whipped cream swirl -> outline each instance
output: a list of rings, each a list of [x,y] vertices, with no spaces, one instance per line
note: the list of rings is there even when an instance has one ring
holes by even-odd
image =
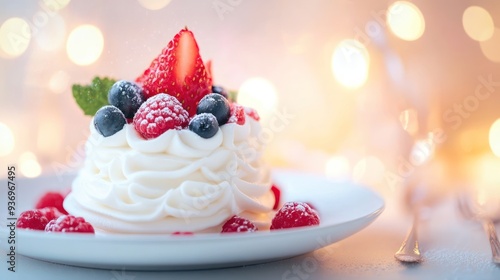
[[[87,156],[83,166],[72,186],[72,191],[64,201],[64,207],[70,214],[83,217],[101,231],[122,233],[218,232],[222,223],[235,214],[250,218],[255,221],[267,221],[275,199],[270,190],[271,183],[269,170],[261,160],[263,145],[258,139],[261,127],[259,122],[247,117],[244,125],[229,123],[222,126],[214,137],[205,140],[189,130],[169,130],[155,139],[145,140],[137,133],[132,124],[126,124],[124,129],[109,137],[103,137],[90,125],[91,134],[86,145]]]

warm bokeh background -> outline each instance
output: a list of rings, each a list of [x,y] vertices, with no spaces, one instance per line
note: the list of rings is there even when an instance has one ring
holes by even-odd
[[[21,176],[30,177],[76,171],[83,158],[83,144],[88,134],[89,117],[84,116],[73,100],[70,89],[72,83],[87,83],[96,75],[133,80],[180,29],[187,25],[195,33],[203,58],[212,60],[216,83],[240,91],[240,102],[255,106],[269,123],[285,111],[294,116],[280,129],[271,129],[263,140],[269,143],[267,158],[272,165],[325,174],[335,179],[350,178],[386,191],[422,170],[432,170],[436,183],[471,177],[482,182],[496,183],[500,178],[500,160],[493,153],[500,155],[500,122],[493,126],[500,113],[500,2],[482,0],[444,1],[336,0],[299,1],[281,0],[174,0],[80,1],[60,0],[20,1],[0,0],[0,157],[2,164],[17,163]]]

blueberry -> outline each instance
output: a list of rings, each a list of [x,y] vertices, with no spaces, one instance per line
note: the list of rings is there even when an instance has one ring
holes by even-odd
[[[203,138],[207,139],[212,137],[218,132],[219,126],[216,118],[213,114],[207,113],[202,113],[193,117],[189,124],[189,129]]]
[[[124,80],[120,80],[115,83],[111,88],[108,93],[108,103],[118,108],[122,111],[126,118],[133,118],[136,112],[140,106],[145,100],[142,88],[138,85],[132,82]]]
[[[94,125],[97,131],[102,135],[106,137],[113,135],[122,129],[126,123],[126,119],[124,115],[121,110],[116,107],[111,105],[107,105],[100,108],[96,113],[94,117]]]
[[[228,93],[223,87],[219,86],[217,86],[213,85],[212,88],[212,93],[217,93],[223,96],[227,99],[228,97]]]
[[[209,113],[213,114],[216,118],[219,126],[221,126],[229,121],[230,115],[230,107],[229,103],[227,99],[221,95],[216,93],[212,93],[203,97],[200,101],[197,108],[197,114],[205,113]]]

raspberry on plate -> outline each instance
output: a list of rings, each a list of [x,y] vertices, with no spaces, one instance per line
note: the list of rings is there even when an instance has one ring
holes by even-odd
[[[182,106],[180,102],[174,97],[170,95],[161,93],[150,98],[140,106],[134,117],[133,122],[135,128],[138,133],[146,139],[156,138],[165,132],[170,129],[183,129],[187,127],[189,123],[189,114]]]
[[[69,232],[90,233],[94,233],[94,229],[90,223],[86,222],[84,218],[80,217],[76,217],[71,215],[63,215],[56,219],[51,221],[46,225],[45,230],[47,232]]]
[[[316,211],[311,208],[307,203],[299,202],[286,202],[282,207],[276,214],[272,221],[270,230],[281,229],[309,226],[319,225],[320,221],[319,217]]]
[[[166,93],[176,97],[189,114],[190,117],[196,114],[197,105],[201,98],[211,92],[212,83],[210,74],[208,73],[200,55],[197,43],[192,32],[186,28],[180,31],[168,44],[159,55],[136,81],[142,84],[145,98],[147,99],[160,93]]]
[[[44,230],[49,221],[45,215],[39,210],[28,210],[23,212],[22,212],[17,220],[16,225],[19,228],[29,229],[36,230]]]
[[[226,221],[222,227],[222,229],[221,233],[238,232],[254,232],[258,230],[257,228],[252,222],[247,219],[235,215],[230,218],[230,219]]]
[[[44,207],[46,208],[38,209],[48,220],[49,223],[50,221],[58,218],[64,214],[60,212],[57,208],[53,207]]]
[[[57,208],[57,210],[63,214],[68,214],[68,213],[63,207],[64,196],[60,193],[56,192],[48,192],[42,196],[37,203],[35,207],[37,209],[41,209],[47,207],[53,207]]]

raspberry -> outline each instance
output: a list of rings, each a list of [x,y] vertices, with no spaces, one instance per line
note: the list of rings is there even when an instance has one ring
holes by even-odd
[[[258,230],[256,226],[250,221],[244,218],[235,215],[230,218],[230,219],[226,221],[222,227],[222,233],[235,232],[254,232]]]
[[[309,226],[319,225],[320,221],[318,214],[306,203],[300,202],[286,202],[283,206],[276,214],[272,221],[271,230],[280,229]]]
[[[273,193],[275,198],[275,202],[273,206],[273,210],[277,210],[279,206],[280,202],[280,198],[281,192],[279,188],[275,185],[273,184],[271,188],[271,190]]]
[[[36,230],[44,230],[46,226],[49,221],[40,210],[28,210],[21,213],[17,221],[16,225],[18,228],[22,228]]]
[[[46,225],[45,230],[47,232],[71,232],[90,233],[94,233],[94,229],[91,224],[87,222],[81,217],[77,217],[70,215],[63,215],[56,219],[51,221]]]
[[[227,123],[236,123],[240,125],[241,125],[245,124],[245,111],[244,107],[240,105],[235,103],[231,103],[230,106],[230,112],[231,114],[229,119]]]
[[[188,112],[184,110],[180,102],[174,97],[167,94],[158,94],[145,101],[135,114],[133,122],[134,126],[138,133],[146,139],[156,138],[157,137],[170,129],[182,129],[186,128],[189,122],[189,117]]]
[[[53,207],[57,208],[57,210],[63,214],[68,214],[68,213],[63,207],[64,196],[60,193],[56,192],[48,192],[42,196],[37,203],[35,207],[37,209],[41,209],[47,207]]]
[[[257,121],[261,120],[260,119],[260,117],[258,113],[255,109],[247,107],[245,107],[245,111],[246,115],[250,116],[253,119]]]
[[[64,214],[60,212],[57,208],[53,207],[44,207],[46,208],[39,209],[40,213],[48,219],[48,222],[51,222],[50,221],[58,218]]]

